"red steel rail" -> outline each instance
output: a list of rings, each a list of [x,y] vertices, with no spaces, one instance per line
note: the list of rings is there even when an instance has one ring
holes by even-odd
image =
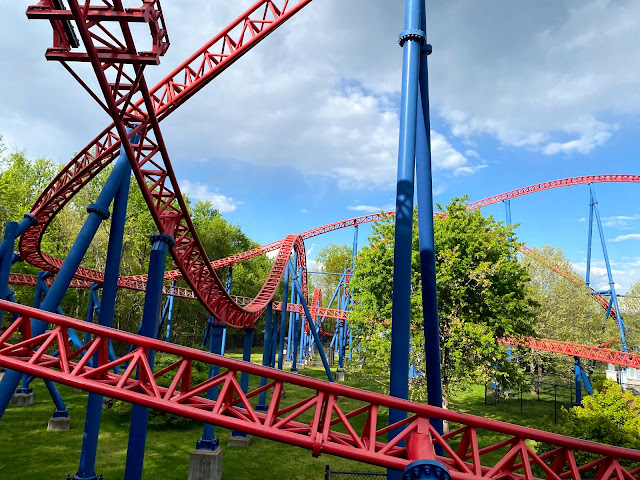
[[[501,343],[529,348],[572,356],[586,359],[615,364],[623,367],[640,368],[640,355],[636,354],[622,352],[599,347],[587,346],[559,341],[529,337],[520,339],[512,338],[504,338],[499,340]]]
[[[541,478],[558,480],[586,478],[640,480],[640,451],[595,443],[447,410],[264,367],[104,327],[1,300],[0,309],[19,316],[0,337],[0,366],[158,410],[308,449],[315,456],[325,453],[399,470],[415,459],[436,459],[447,466],[454,480],[506,479],[530,479]],[[154,373],[149,366],[147,357],[150,350],[172,354],[180,359],[173,364]],[[220,367],[220,374],[199,384],[193,382],[192,368],[199,362]],[[267,385],[246,393],[240,387],[239,374],[243,372],[268,379]],[[112,361],[108,359],[109,341],[135,346],[131,352]],[[69,329],[90,334],[92,340],[76,350],[68,342]],[[303,400],[288,404],[281,394],[289,384],[308,394]],[[54,328],[42,335],[32,338],[30,327],[31,317],[50,323]],[[384,413],[389,407],[406,412],[408,418],[388,427]],[[451,431],[441,436],[428,422],[432,417],[450,422]],[[265,413],[256,410],[256,401],[263,390],[272,395]],[[217,400],[208,400],[200,396],[213,386],[219,389]],[[552,448],[547,453],[537,453],[531,442],[547,444]],[[397,427],[401,432],[391,441],[387,441],[387,433]],[[116,365],[123,366],[123,375],[109,372]],[[98,357],[96,367],[89,367],[89,359]],[[444,455],[436,456],[436,447],[442,447]],[[61,352],[59,358],[49,354],[57,349]],[[591,454],[586,461],[579,451]],[[399,444],[404,439],[406,447]]]
[[[478,208],[510,199],[546,190],[557,188],[583,184],[598,183],[640,183],[640,175],[612,174],[605,174],[601,175],[592,175],[572,177],[544,182],[516,189],[480,200],[469,203],[467,209],[473,209]]]

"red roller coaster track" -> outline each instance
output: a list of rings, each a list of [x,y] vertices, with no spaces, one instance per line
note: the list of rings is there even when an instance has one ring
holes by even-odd
[[[583,477],[640,479],[640,452],[588,442],[431,407],[237,361],[84,322],[0,300],[0,309],[19,316],[0,337],[0,366],[160,410],[306,448],[316,456],[324,452],[400,470],[414,459],[435,458],[449,467],[453,479],[508,478],[578,479]],[[42,269],[56,274],[63,262],[40,251],[40,240],[50,222],[65,204],[124,148],[159,231],[177,240],[171,252],[179,273],[169,273],[169,280],[183,276],[197,299],[221,321],[236,327],[251,327],[266,305],[271,302],[291,253],[296,251],[299,266],[305,268],[304,239],[359,222],[338,222],[265,246],[278,252],[266,282],[259,294],[244,305],[228,295],[215,274],[215,263],[208,260],[195,231],[179,189],[159,127],[159,122],[312,0],[260,0],[150,91],[143,74],[144,65],[155,63],[169,45],[158,0],[144,0],[144,13],[123,9],[121,1],[103,2],[99,8],[69,0],[70,10],[56,8],[53,0],[42,0],[27,12],[31,18],[49,19],[54,30],[54,48],[47,51],[47,58],[60,61],[115,121],[62,170],[37,201],[31,213],[41,222],[20,238],[21,258]],[[142,19],[149,24],[153,40],[153,51],[140,54],[135,47],[128,23]],[[92,91],[68,65],[72,61],[89,61],[95,72],[104,102]],[[222,374],[194,386],[191,371],[196,361],[224,368]],[[154,374],[147,360],[150,349],[177,355],[180,360]],[[280,394],[287,383],[309,390],[309,398],[285,407]],[[268,385],[244,394],[237,378],[238,371],[270,379]],[[407,412],[407,419],[390,426],[379,426],[378,414],[390,408]],[[111,362],[107,357],[109,341],[133,344],[133,351]],[[70,52],[73,46],[64,22],[74,21],[87,52]],[[103,273],[81,267],[75,276],[79,282],[102,283]],[[70,327],[94,338],[75,351],[69,344]],[[53,330],[32,338],[30,325],[32,317],[54,325]],[[439,418],[454,424],[454,431],[441,436],[430,425],[429,418]],[[253,403],[262,391],[272,392],[268,412],[259,413]],[[122,287],[144,289],[145,276],[120,279]],[[478,445],[478,431],[486,430],[501,438],[490,445]],[[234,256],[234,263],[268,251],[263,247]],[[216,385],[221,389],[217,401],[208,400],[199,396]],[[531,441],[553,445],[550,451],[540,455],[531,448]],[[103,24],[111,22],[124,40],[119,42]],[[626,180],[610,180],[610,175],[568,184]],[[595,459],[580,462],[575,452],[590,452]],[[114,366],[126,364],[123,375],[109,373]],[[386,441],[386,434],[394,428],[402,431],[391,441]],[[524,189],[503,195],[517,196],[532,192]],[[362,222],[379,219],[382,214],[363,217]],[[361,434],[356,431],[356,419],[364,422]],[[130,140],[138,133],[142,139],[135,145]],[[158,378],[168,381],[169,387],[159,386]],[[488,464],[487,454],[501,458]],[[436,456],[438,445],[446,454]],[[136,124],[130,133],[125,130],[129,124]],[[98,361],[90,368],[89,360],[95,357]],[[14,275],[14,281],[30,281]]]
[[[17,320],[0,336],[0,366],[133,403],[308,449],[315,456],[326,453],[394,469],[403,469],[411,460],[434,459],[446,464],[454,480],[493,479],[576,479],[587,478],[636,480],[640,478],[640,452],[576,439],[429,406],[251,364],[107,328],[0,300],[0,309],[19,315]],[[154,374],[147,361],[148,350],[170,353],[180,359]],[[192,382],[194,364],[199,362],[220,367],[220,374],[199,384]],[[268,379],[267,385],[245,394],[240,387],[238,376],[241,372]],[[308,398],[287,406],[281,395],[285,385],[294,385],[308,392]],[[69,346],[68,329],[89,333],[93,339],[75,351]],[[134,345],[131,352],[112,361],[108,360],[108,341]],[[54,325],[52,330],[35,338],[30,335],[31,317]],[[384,412],[388,407],[406,412],[407,419],[390,426],[385,425]],[[430,418],[443,419],[451,423],[451,432],[441,435],[428,423]],[[272,394],[267,413],[256,410],[256,400],[263,390]],[[218,400],[208,400],[200,396],[215,385],[219,388]],[[552,448],[546,453],[536,453],[531,442],[547,444]],[[126,364],[123,375],[110,374],[112,367]],[[387,432],[394,428],[402,430],[392,441],[387,441]],[[489,444],[478,443],[484,432],[491,433]],[[22,340],[9,343],[18,331],[22,332]],[[89,359],[98,357],[96,367],[89,367]],[[591,459],[583,460],[579,451],[591,454]],[[48,354],[57,348],[60,352],[59,358]],[[444,456],[435,455],[438,446],[443,448]],[[159,386],[160,377],[168,387]],[[406,441],[406,448],[399,445],[401,440]]]

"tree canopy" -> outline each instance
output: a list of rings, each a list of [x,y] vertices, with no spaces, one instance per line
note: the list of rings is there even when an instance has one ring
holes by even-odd
[[[536,304],[529,294],[529,274],[518,261],[515,253],[520,245],[514,234],[514,228],[485,216],[478,210],[466,210],[467,197],[454,199],[447,207],[438,206],[442,214],[434,219],[437,287],[440,324],[441,368],[445,401],[455,392],[471,384],[496,378],[503,388],[521,382],[523,377],[515,362],[509,361],[506,349],[496,340],[505,336],[529,335],[533,333],[533,310]],[[393,217],[374,223],[368,247],[363,248],[357,261],[351,285],[354,298],[358,303],[351,318],[356,335],[356,346],[360,351],[362,371],[371,376],[388,377],[390,342],[394,233]],[[423,370],[424,340],[422,326],[421,282],[417,222],[414,221],[411,290],[411,358],[418,371]],[[424,380],[419,375],[411,381],[413,397],[420,398],[424,395]]]
[[[37,198],[58,172],[60,167],[47,158],[29,159],[25,151],[6,153],[0,140],[0,227],[3,231],[7,220],[19,221],[31,208]],[[226,221],[210,202],[191,202],[186,198],[192,218],[210,260],[214,260],[259,246],[244,233],[241,228]],[[121,275],[146,274],[151,247],[149,236],[157,229],[137,183],[132,178],[121,262]],[[53,220],[43,237],[42,250],[59,258],[65,258],[87,216],[86,207],[94,202],[111,170],[109,166],[78,193]],[[199,345],[209,315],[197,300],[175,299],[172,341],[188,345]],[[243,296],[255,296],[268,274],[271,262],[265,255],[235,266],[231,294]],[[145,292],[136,292],[122,289],[118,293],[116,306],[115,327],[135,332],[140,322]],[[102,223],[83,260],[83,266],[104,271],[110,227],[110,218]],[[84,319],[88,306],[88,291],[69,289],[60,306],[66,315]],[[34,287],[13,287],[19,302],[30,305],[33,301]],[[15,272],[37,274],[38,270],[22,261],[11,268]],[[217,273],[224,284],[228,269],[220,269]],[[234,329],[230,329],[229,341],[234,345]],[[173,269],[172,259],[168,257],[166,269]],[[187,287],[186,281],[182,280],[177,285]]]

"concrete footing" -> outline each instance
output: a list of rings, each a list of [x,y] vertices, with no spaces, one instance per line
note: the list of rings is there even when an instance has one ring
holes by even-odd
[[[68,417],[53,417],[49,419],[47,430],[50,431],[65,431],[70,429],[71,419]]]
[[[344,382],[345,378],[345,372],[343,371],[336,371],[335,377],[335,381],[340,382]]]
[[[15,393],[12,397],[10,403],[13,406],[27,406],[35,404],[35,392],[30,393]]]
[[[103,397],[102,408],[104,410],[106,410],[112,408],[113,404],[113,399],[108,397]]]
[[[221,480],[222,476],[222,470],[223,450],[219,446],[216,450],[193,450],[190,455],[189,469],[188,474],[188,480]]]
[[[290,369],[292,366],[292,362],[288,362],[287,361],[283,362],[283,370],[286,369]]]
[[[229,439],[227,445],[229,447],[249,447],[252,442],[252,436],[247,434],[246,436],[236,436],[232,435]]]

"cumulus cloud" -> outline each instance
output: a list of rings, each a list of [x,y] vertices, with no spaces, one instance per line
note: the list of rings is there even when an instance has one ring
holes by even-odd
[[[163,122],[164,137],[175,165],[188,165],[214,158],[293,168],[307,175],[334,179],[340,188],[394,188],[398,140],[398,101],[402,55],[396,41],[403,24],[404,2],[323,0],[309,5],[268,38]],[[617,127],[611,117],[640,114],[640,56],[635,54],[640,35],[635,19],[640,18],[640,2],[605,0],[513,3],[506,0],[472,3],[453,0],[428,5],[429,38],[433,38],[434,54],[429,57],[431,102],[437,132],[432,133],[434,167],[445,177],[472,174],[486,165],[475,141],[487,134],[507,146],[530,149],[549,155],[583,155],[606,143]],[[15,38],[29,38],[0,57],[1,71],[20,71],[21,75],[0,77],[0,89],[11,94],[3,96],[0,130],[9,145],[28,146],[32,152],[64,161],[109,123],[105,115],[60,66],[43,61],[42,53],[51,43],[49,25],[26,20],[21,2],[10,2],[4,7],[0,31],[0,41],[12,45]],[[196,0],[186,0],[163,6],[172,44],[160,67],[146,68],[148,83],[153,85],[251,4],[253,0],[204,4]],[[460,140],[474,150],[457,148]]]
[[[205,202],[207,201],[211,202],[212,206],[222,213],[234,212],[240,202],[238,202],[229,197],[210,191],[208,186],[203,184],[186,180],[179,181],[182,192],[187,194],[192,199]]]
[[[609,240],[612,242],[619,242],[627,240],[640,240],[640,234],[629,234],[625,235],[621,235],[616,237],[612,239]]]
[[[355,205],[351,206],[347,206],[347,209],[353,211],[367,213],[376,213],[384,210],[383,208],[375,206],[365,205]]]

